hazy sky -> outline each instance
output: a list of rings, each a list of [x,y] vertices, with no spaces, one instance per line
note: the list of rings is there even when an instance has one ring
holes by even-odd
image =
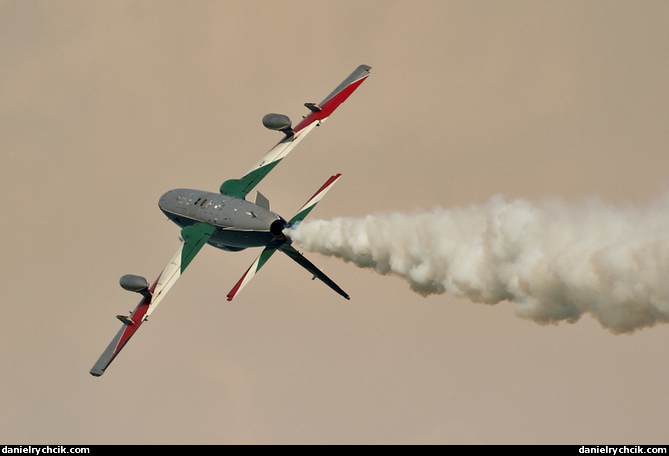
[[[194,443],[285,443],[666,444],[669,415],[669,324],[616,336],[586,314],[578,322],[544,326],[518,316],[511,302],[487,305],[444,294],[421,297],[400,277],[384,276],[314,252],[307,255],[352,296],[346,302],[284,256],[274,257],[231,304],[224,297],[259,252],[226,253],[206,246],[161,305],[100,379],[87,373],[119,328],[115,315],[132,310],[139,298],[119,288],[118,277],[129,272],[154,279],[179,247],[177,226],[166,221],[156,205],[161,193],[178,186],[217,190],[223,180],[243,175],[282,135],[262,128],[261,117],[279,111],[299,120],[306,102],[319,102],[359,64],[372,65],[371,77],[327,122],[307,138],[258,186],[277,212],[289,218],[333,172],[344,176],[309,217],[315,219],[481,205],[498,195],[536,202],[558,197],[573,205],[595,198],[619,208],[644,207],[667,196],[669,185],[669,4],[664,1],[342,1],[9,1],[0,1],[0,188],[4,197],[2,233],[6,246],[2,271],[0,442],[20,444]]]

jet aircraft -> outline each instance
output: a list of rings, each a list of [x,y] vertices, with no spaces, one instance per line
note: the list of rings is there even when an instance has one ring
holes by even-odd
[[[269,201],[258,191],[254,203],[245,198],[259,182],[312,130],[323,123],[368,77],[371,67],[362,64],[320,103],[304,103],[310,112],[294,127],[288,116],[281,114],[266,114],[262,121],[265,127],[282,132],[285,136],[271,149],[243,177],[224,181],[218,192],[187,189],[174,189],[163,194],[159,200],[159,208],[167,217],[181,228],[180,237],[182,243],[176,253],[151,286],[143,276],[125,275],[120,279],[120,285],[126,290],[139,293],[143,298],[130,314],[116,316],[124,324],[89,372],[94,376],[100,377],[138,329],[148,318],[197,254],[205,244],[227,251],[239,251],[253,247],[263,247],[263,251],[226,296],[231,301],[276,251],[283,252],[343,297],[349,299],[349,295],[293,247],[290,237],[285,234],[286,228],[294,227],[303,220],[339,178],[340,174],[333,175],[304,205],[289,221],[271,211]]]

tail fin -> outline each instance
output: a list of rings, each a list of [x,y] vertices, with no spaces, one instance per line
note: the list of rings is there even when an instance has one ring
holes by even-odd
[[[319,279],[339,294],[348,300],[350,300],[350,296],[333,281],[328,277],[313,264],[289,244],[285,244],[278,249],[280,250],[311,273],[312,273],[314,277]]]

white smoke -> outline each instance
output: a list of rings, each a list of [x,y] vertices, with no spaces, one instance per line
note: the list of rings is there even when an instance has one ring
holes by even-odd
[[[514,303],[518,315],[540,323],[575,322],[585,313],[590,313],[606,328],[615,333],[623,333],[669,321],[669,197],[642,209],[613,207],[595,200],[573,205],[556,199],[535,204],[522,199],[508,200],[502,196],[495,196],[483,205],[452,209],[436,208],[430,212],[377,214],[359,218],[341,218],[303,222],[288,233],[293,240],[307,250],[338,257],[381,274],[394,274],[407,279],[412,290],[423,295],[448,293],[482,303],[493,304],[508,300]]]

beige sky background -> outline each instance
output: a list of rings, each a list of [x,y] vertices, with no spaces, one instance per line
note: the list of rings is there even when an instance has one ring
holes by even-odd
[[[281,136],[262,127],[260,120],[267,112],[283,112],[295,120],[305,113],[304,102],[319,102],[360,63],[372,65],[372,77],[321,127],[313,133],[259,185],[275,210],[288,218],[334,172],[344,176],[310,217],[315,219],[482,204],[497,194],[534,201],[557,196],[575,204],[593,197],[621,207],[643,207],[667,195],[669,180],[669,3],[662,1],[633,2],[347,1],[208,1],[0,1],[0,187],[4,199],[2,233],[6,247],[0,277],[2,291],[0,441],[9,444],[128,444],[283,443],[666,444],[669,415],[669,325],[659,325],[626,335],[613,335],[588,315],[576,322],[545,326],[517,317],[512,302],[489,306],[443,294],[425,298],[412,292],[402,278],[381,275],[314,253],[307,255],[352,296],[345,301],[284,257],[275,257],[231,304],[224,297],[259,252],[226,253],[206,246],[156,312],[100,379],[87,373],[120,326],[114,315],[133,309],[139,298],[119,288],[118,277],[129,272],[155,278],[179,246],[178,229],[161,214],[156,204],[161,193],[177,186],[216,190],[224,179],[242,176]]]

